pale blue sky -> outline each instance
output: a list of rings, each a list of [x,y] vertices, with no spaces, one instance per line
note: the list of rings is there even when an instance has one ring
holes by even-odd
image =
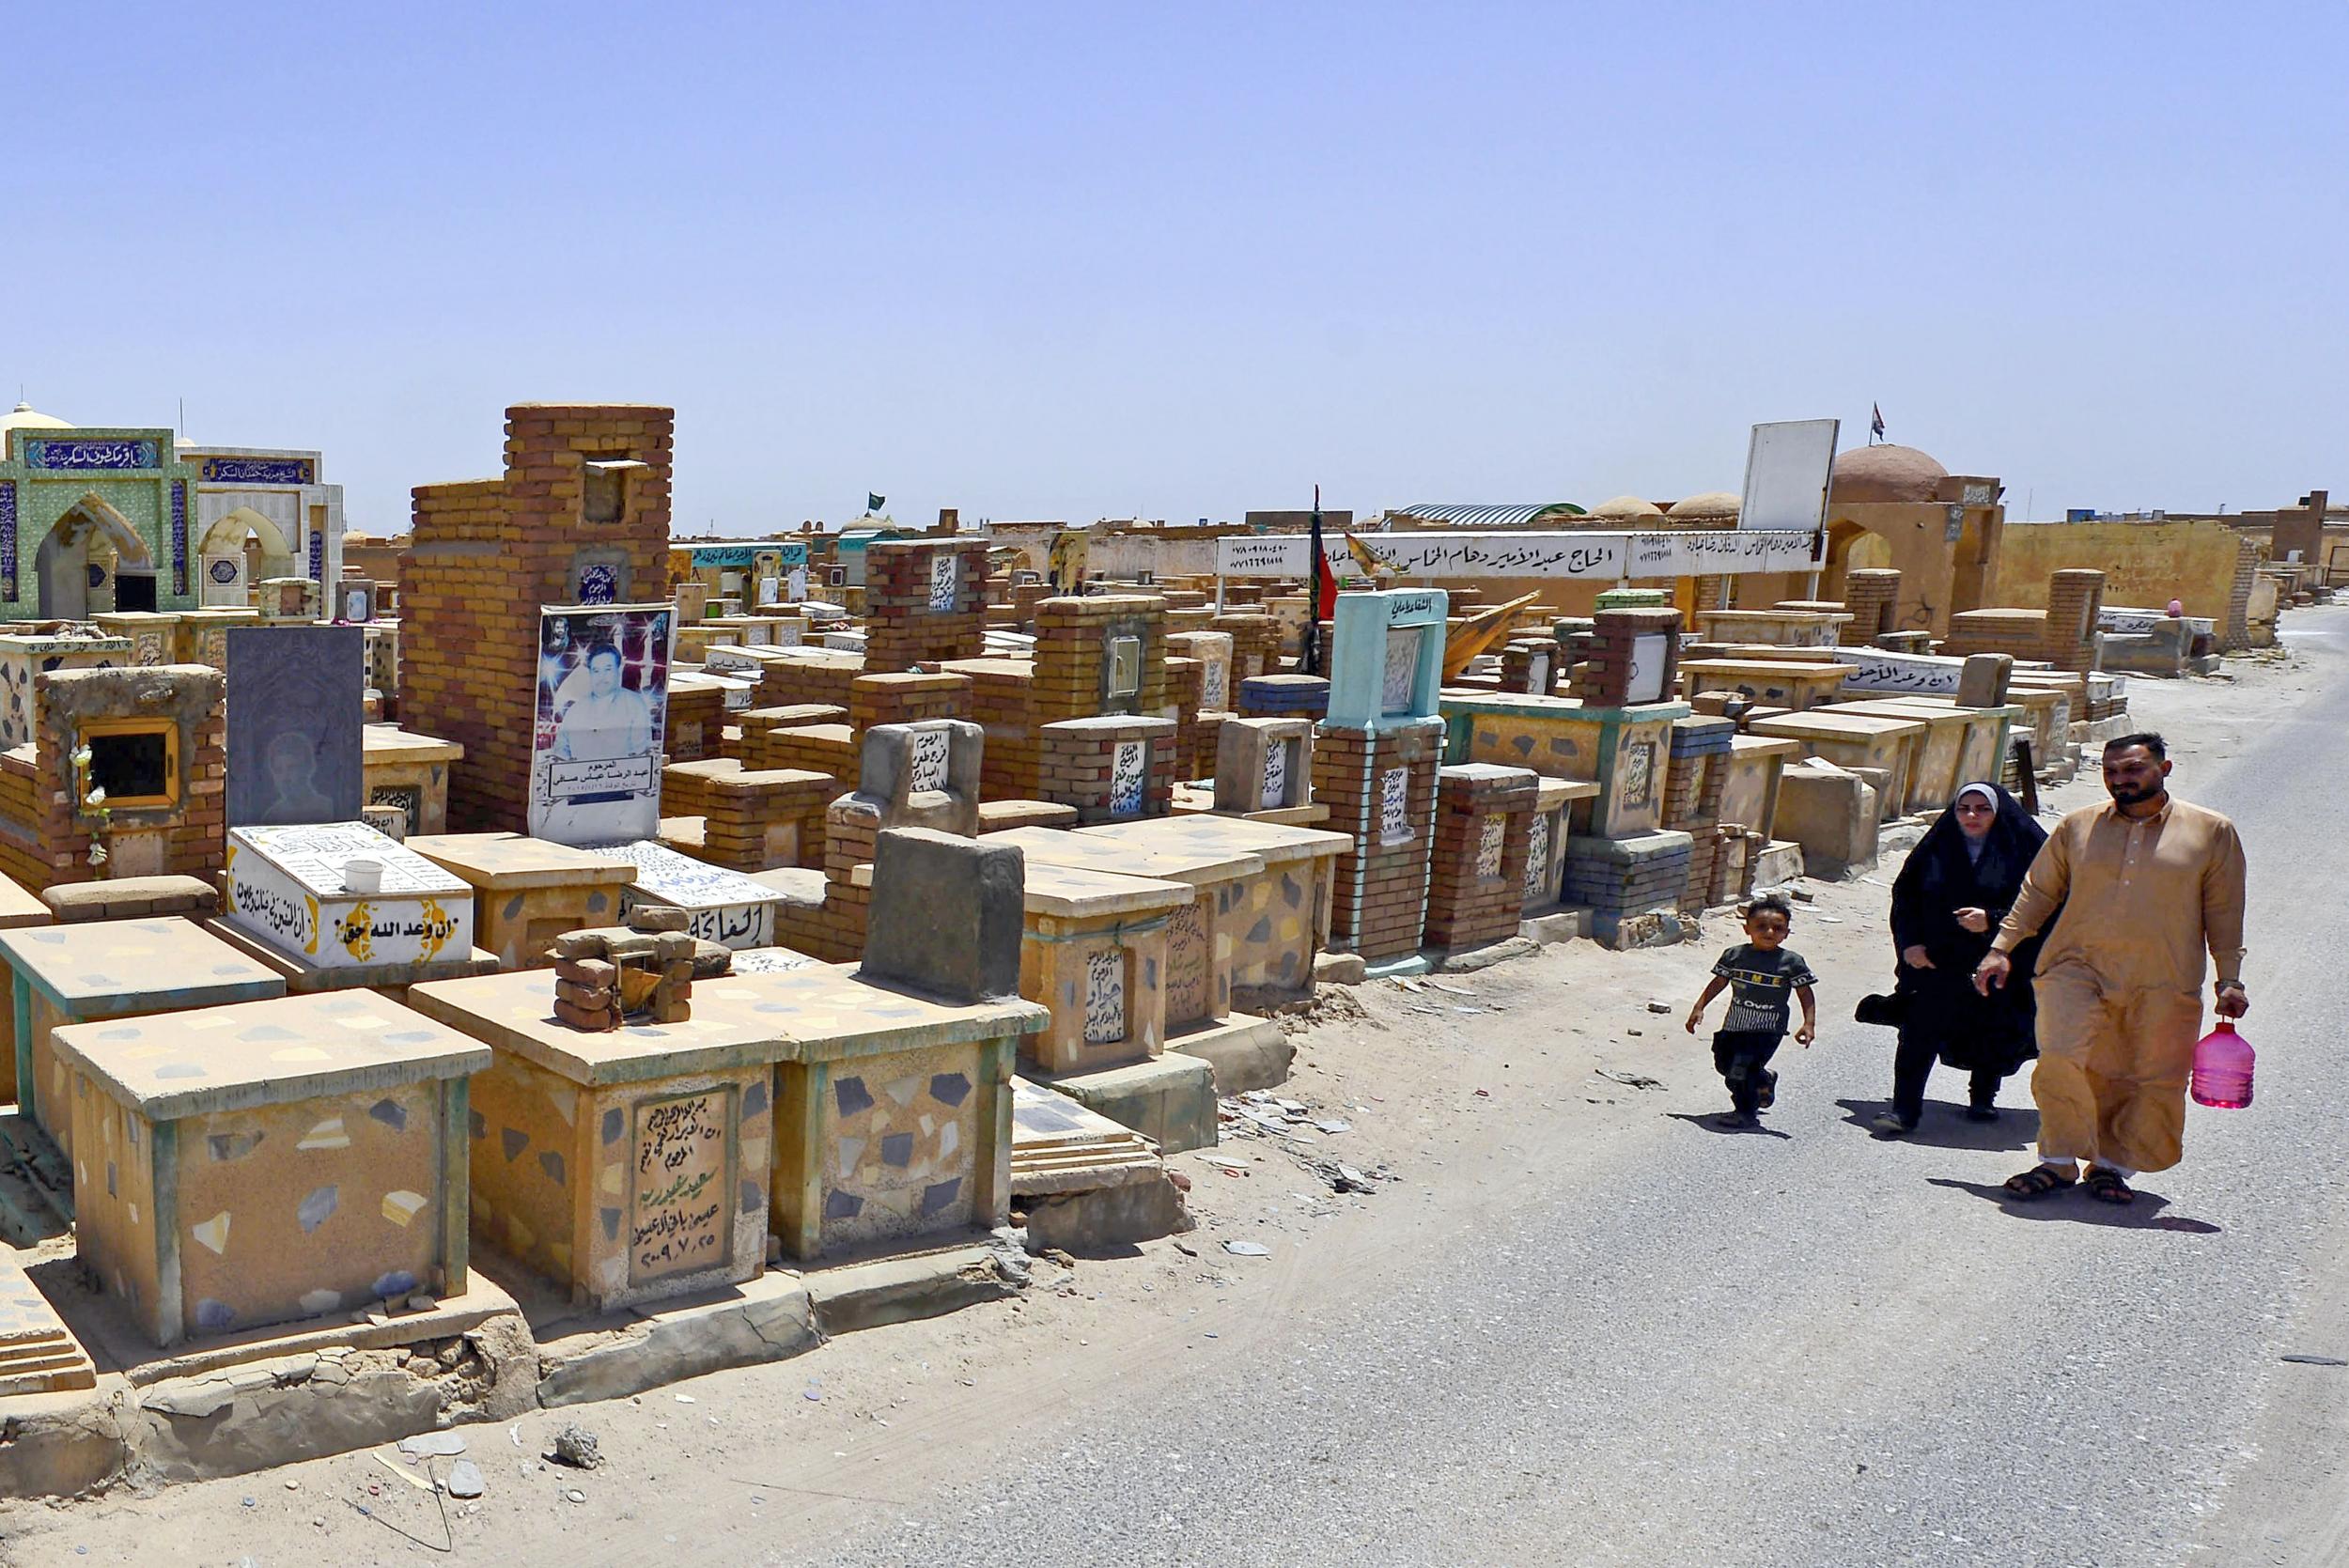
[[[2349,8],[2341,5],[869,6],[14,6],[0,27],[13,177],[0,385],[81,424],[168,423],[181,396],[197,440],[322,448],[355,529],[404,529],[411,484],[496,473],[504,406],[528,399],[644,400],[677,408],[677,522],[739,534],[850,515],[873,488],[900,520],[1217,516],[1305,502],[1316,479],[1332,506],[1577,500],[1737,488],[1750,422],[1836,414],[1854,443],[1877,400],[1895,438],[2009,483],[2011,516],[2078,505],[2273,506],[2316,483],[2344,493]]]

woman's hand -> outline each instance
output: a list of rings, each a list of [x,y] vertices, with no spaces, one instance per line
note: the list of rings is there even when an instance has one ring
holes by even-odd
[[[1935,968],[1925,946],[1921,944],[1912,944],[1903,950],[1902,958],[1908,967],[1918,970],[1929,970]]]
[[[1987,911],[1980,908],[1967,907],[1953,911],[1954,917],[1963,929],[1970,933],[1981,934],[1989,931],[1991,923]]]

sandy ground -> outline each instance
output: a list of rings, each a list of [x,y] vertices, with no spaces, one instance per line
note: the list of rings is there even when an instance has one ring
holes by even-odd
[[[1470,976],[1330,993],[1302,1034],[1294,1079],[1278,1094],[1345,1130],[1274,1136],[1229,1123],[1223,1146],[1174,1160],[1191,1180],[1196,1231],[1108,1257],[1040,1262],[1021,1299],[845,1338],[794,1361],[719,1374],[635,1398],[461,1430],[489,1481],[479,1503],[450,1503],[397,1478],[370,1452],[143,1496],[0,1507],[0,1560],[8,1563],[556,1563],[984,1560],[1353,1561],[1617,1560],[1595,1549],[1462,1534],[1457,1556],[1423,1556],[1376,1527],[1290,1537],[1300,1473],[1353,1487],[1369,1433],[1322,1419],[1342,1406],[1322,1332],[1489,1265],[1494,1283],[1456,1293],[1412,1353],[1415,1383],[1511,1358],[1510,1339],[1476,1331],[1482,1291],[1500,1327],[1515,1283],[1541,1278],[1540,1223],[1602,1229],[1611,1218],[1579,1200],[1739,1140],[1696,1140],[1695,1124],[1724,1102],[1703,1045],[1679,1021],[1735,922],[1715,914],[1695,943],[1621,955],[1579,942]],[[1889,1090],[1889,1035],[1849,1023],[1851,1001],[1889,977],[1888,865],[1843,884],[1808,883],[1791,940],[1822,976],[1823,1036],[1814,1050],[1782,1052],[1783,1095],[1852,1158],[1876,1149],[1855,1129]],[[2287,658],[2230,663],[2231,679],[2134,684],[2137,711],[2178,740],[2181,792],[2349,666]],[[1652,1221],[1668,1238],[1657,1252],[1627,1251],[1636,1279],[1592,1265],[1576,1309],[1667,1331],[1681,1304],[1719,1286],[1677,1279],[1722,1245],[1701,1228],[1673,1245],[1670,1227],[1764,1192],[1800,1197],[1818,1176],[1731,1166],[1730,1185],[1674,1195]],[[2277,1443],[2343,1445],[2338,1403],[2262,1399],[2260,1418]],[[1967,1175],[1989,1182],[2023,1159],[2029,1123],[2013,1115],[1968,1147]],[[1536,1492],[1556,1508],[1559,1483],[1501,1466],[1470,1488],[1499,1517]],[[555,1428],[573,1421],[596,1431],[608,1462],[584,1475],[538,1462]],[[1332,1192],[1325,1171],[1338,1160],[1372,1176],[1370,1194]],[[1166,1531],[1133,1550],[1125,1513],[1163,1514]],[[1129,1442],[1149,1455],[1146,1476],[1104,1469]],[[2101,798],[2086,778],[2051,796],[2049,810]],[[1177,1405],[1185,1422],[1161,1451],[1146,1443]],[[2297,1495],[2289,1479],[2253,1473],[2241,1484]],[[1186,1519],[1214,1511],[1215,1533],[1190,1533]],[[1268,1256],[1232,1255],[1229,1242],[1259,1243]],[[1233,1510],[1260,1532],[1236,1540]]]

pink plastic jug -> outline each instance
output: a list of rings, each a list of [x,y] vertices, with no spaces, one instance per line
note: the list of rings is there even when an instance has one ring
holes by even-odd
[[[2239,1109],[2249,1106],[2253,1096],[2254,1054],[2251,1046],[2236,1032],[2232,1019],[2220,1018],[2214,1029],[2198,1042],[2193,1060],[2190,1093],[2196,1103],[2217,1108]]]

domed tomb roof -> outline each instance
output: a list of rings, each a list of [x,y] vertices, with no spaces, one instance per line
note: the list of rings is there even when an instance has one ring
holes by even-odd
[[[1605,519],[1652,519],[1663,516],[1662,511],[1652,503],[1635,496],[1624,495],[1608,500],[1590,509],[1589,516]]]
[[[1741,496],[1732,492],[1713,491],[1689,496],[1674,503],[1664,514],[1671,520],[1699,522],[1735,522],[1741,506]]]
[[[0,418],[0,433],[19,429],[71,429],[70,423],[36,411],[27,402],[20,401],[10,412]]]
[[[1913,447],[1880,443],[1848,449],[1837,457],[1832,466],[1829,490],[1831,503],[1909,503],[1933,501],[1938,482],[1950,474],[1937,459]]]

